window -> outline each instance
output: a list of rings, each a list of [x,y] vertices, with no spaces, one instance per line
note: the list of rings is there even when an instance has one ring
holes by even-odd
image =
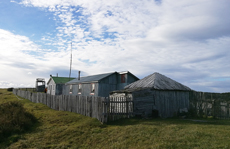
[[[78,94],[81,94],[82,90],[82,84],[79,84],[78,87]]]
[[[53,90],[55,90],[55,85],[53,85]]]
[[[69,93],[72,94],[72,85],[70,85],[70,88]]]
[[[121,74],[121,83],[125,83],[126,82],[125,75],[126,74]]]
[[[94,94],[95,92],[95,83],[91,83],[91,94]]]

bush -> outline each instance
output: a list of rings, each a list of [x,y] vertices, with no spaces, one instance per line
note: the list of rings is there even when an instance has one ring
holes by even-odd
[[[12,88],[8,88],[7,91],[13,91],[13,86]]]
[[[21,103],[17,101],[13,101],[1,104],[0,105],[0,139],[9,136],[14,133],[19,133],[24,131],[28,129],[36,122],[36,118],[30,113],[26,111]]]

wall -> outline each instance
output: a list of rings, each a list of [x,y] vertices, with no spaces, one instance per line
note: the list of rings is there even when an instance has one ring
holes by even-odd
[[[134,114],[136,115],[147,116],[151,115],[151,111],[154,109],[158,110],[161,117],[172,117],[180,110],[188,111],[190,116],[195,117],[211,117],[225,119],[230,119],[230,93],[215,93],[201,92],[191,91],[187,92],[179,91],[163,91],[157,90],[145,89],[145,90],[133,92],[133,93],[123,93],[120,91],[114,93],[109,97],[121,97],[130,96],[132,94],[134,102]]]
[[[134,113],[135,115],[139,115],[143,117],[148,117],[152,116],[153,109],[154,110],[158,110],[159,114],[159,116],[164,118],[168,117],[172,117],[177,115],[177,113],[180,109],[189,108],[189,94],[188,92],[178,91],[165,91],[148,89],[144,89],[144,90],[133,91],[132,93],[122,93],[116,92],[118,93],[114,93],[109,97],[123,97],[127,96],[133,98],[134,106]]]
[[[116,73],[113,74],[99,81],[98,90],[98,96],[103,97],[108,97],[110,92],[116,90],[117,90],[117,77]]]
[[[100,82],[95,82],[95,91],[94,95],[91,94],[91,83],[81,83],[82,85],[82,91],[80,95],[84,96],[95,96],[104,97],[108,97],[110,92],[116,90],[124,89],[124,86],[137,80],[134,76],[129,73],[124,75],[126,75],[126,83],[121,83],[121,75],[117,73],[113,73],[115,74],[111,74],[111,75],[100,80],[98,81]],[[72,95],[79,95],[78,92],[79,94],[78,88],[78,84],[73,84],[72,86],[73,90]],[[69,95],[69,91],[70,85],[66,85],[63,88],[62,94],[65,95]]]
[[[55,83],[51,77],[51,79],[50,81],[47,85],[47,89],[48,87],[47,93],[53,95],[55,95],[55,90],[56,86]]]
[[[66,85],[62,84],[56,84],[55,87],[55,95],[62,95],[63,93],[62,94],[63,91],[63,87]],[[53,93],[53,95],[54,95],[54,94]]]
[[[82,90],[80,95],[79,93],[79,84],[73,84],[72,87],[72,93],[71,95],[75,95],[88,96],[98,96],[98,84],[97,82],[93,83],[95,84],[95,90],[94,94],[91,94],[91,83],[81,83],[82,85]],[[69,94],[70,86],[70,85],[65,85],[65,87],[63,87],[63,95],[70,95],[70,92]],[[103,97],[102,95],[101,97]]]
[[[132,116],[133,116],[133,112],[132,103],[131,99],[122,98],[122,102],[120,99],[112,98],[97,97],[91,96],[86,96],[64,95],[53,95],[42,93],[37,93],[26,91],[15,89],[14,88],[13,93],[16,95],[29,100],[35,103],[42,103],[53,109],[63,111],[68,111],[78,113],[87,116],[95,118],[104,123],[104,122],[116,120],[122,118],[128,118]],[[124,105],[122,106],[127,108],[125,109],[116,111],[113,109],[119,109],[120,105]],[[116,101],[120,100],[120,102],[119,103]]]
[[[117,79],[117,90],[121,90],[124,89],[125,86],[134,82],[138,80],[138,79],[134,77],[134,76],[129,73],[127,73],[125,74],[126,82],[125,83],[121,83],[121,76],[122,75],[118,74]]]

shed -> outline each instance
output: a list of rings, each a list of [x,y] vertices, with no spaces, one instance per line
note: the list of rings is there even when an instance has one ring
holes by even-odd
[[[50,78],[48,82],[47,83],[47,94],[56,95],[62,95],[63,88],[65,85],[65,83],[70,81],[76,78],[62,77],[54,76],[50,75]]]
[[[94,75],[79,77],[78,78],[68,82],[66,84],[64,91],[63,91],[65,95],[70,95],[68,94],[76,95],[89,96],[93,96],[108,97],[110,92],[115,90],[119,90],[124,89],[125,86],[138,80],[139,80],[137,77],[128,71],[123,71],[125,72],[116,72],[106,73]]]
[[[143,117],[156,116],[156,115],[164,118],[176,116],[178,112],[180,109],[184,109],[186,111],[189,107],[189,93],[191,90],[190,88],[161,74],[156,72],[142,79],[130,84],[126,86],[124,90],[120,90],[111,92],[110,95],[112,97],[131,97],[134,103],[133,106],[133,111],[135,115],[140,115]]]

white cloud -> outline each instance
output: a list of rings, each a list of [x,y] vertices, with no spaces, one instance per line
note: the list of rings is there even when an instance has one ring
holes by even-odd
[[[41,67],[48,72],[48,70],[68,68],[70,53],[70,42],[71,36],[73,43],[73,70],[81,70],[90,74],[114,71],[128,70],[141,77],[143,77],[157,71],[185,84],[194,89],[201,89],[205,91],[229,91],[230,85],[220,85],[221,82],[212,78],[230,78],[229,61],[230,56],[229,52],[230,44],[230,23],[228,15],[230,11],[228,7],[230,3],[228,0],[219,1],[211,0],[178,1],[164,0],[159,3],[152,1],[133,1],[129,0],[125,1],[119,0],[112,1],[98,0],[87,1],[61,0],[50,1],[44,0],[22,0],[21,4],[27,6],[43,8],[54,13],[57,26],[57,33],[55,38],[48,34],[42,38],[43,42],[47,42],[48,45],[53,45],[57,47],[58,51],[45,50],[40,48],[26,37],[17,35],[6,31],[0,30],[4,35],[0,36],[0,41],[4,48],[1,49],[11,49],[7,52],[0,56],[4,57],[4,67],[17,64],[18,68],[27,63],[29,64],[25,72],[31,72],[31,76],[35,76],[35,70],[39,71]],[[16,56],[12,58],[8,57],[15,54],[22,59],[24,63],[15,60]],[[37,52],[43,60],[38,59],[30,53]],[[11,47],[10,42],[16,43]],[[3,41],[10,39],[7,43]]]

